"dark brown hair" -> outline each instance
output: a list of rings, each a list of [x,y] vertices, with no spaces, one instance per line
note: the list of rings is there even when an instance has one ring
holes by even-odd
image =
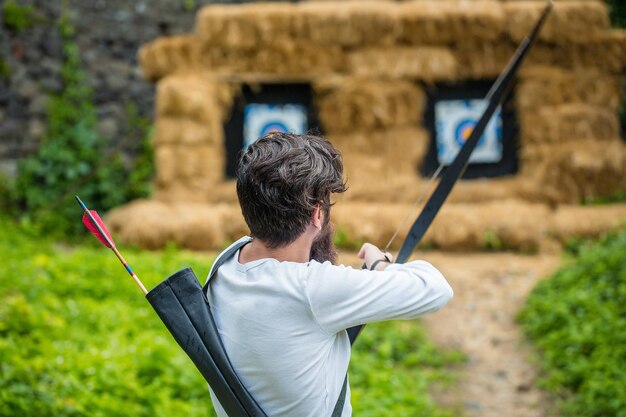
[[[343,167],[341,155],[325,137],[308,134],[301,135],[273,132],[262,137],[241,154],[237,171],[237,192],[243,216],[253,236],[261,240],[271,247],[280,247],[292,242],[305,231],[316,205],[320,204],[328,216],[330,208],[330,193],[343,193],[346,189],[343,177]]]

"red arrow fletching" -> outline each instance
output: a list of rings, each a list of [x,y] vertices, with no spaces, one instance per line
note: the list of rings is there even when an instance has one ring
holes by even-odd
[[[95,210],[89,210],[94,219],[104,234],[102,234],[98,228],[93,222],[86,212],[83,214],[82,220],[83,224],[89,229],[91,233],[97,237],[103,244],[109,248],[115,245],[114,244],[113,240],[107,228]]]

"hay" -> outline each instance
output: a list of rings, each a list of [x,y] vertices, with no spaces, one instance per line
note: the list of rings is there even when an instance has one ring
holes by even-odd
[[[455,79],[457,74],[457,63],[454,55],[450,49],[438,47],[429,47],[417,48],[402,47],[398,48],[374,48],[359,50],[348,54],[348,71],[358,76],[369,77],[396,78],[414,78],[430,82]]]
[[[444,206],[434,222],[425,242],[449,250],[466,250],[479,248],[494,249],[512,249],[526,251],[534,251],[539,248],[544,237],[548,224],[550,211],[545,205],[525,202],[520,200],[511,199],[480,204],[453,204]]]
[[[113,233],[125,244],[135,244],[148,249],[156,249],[161,248],[169,242],[174,242],[182,247],[199,250],[215,249],[224,245],[225,235],[222,227],[224,223],[223,209],[194,203],[176,204],[168,204],[158,201],[138,200],[134,202],[110,212],[105,218]]]
[[[251,50],[270,47],[277,41],[287,39],[295,40],[299,44],[309,44],[313,46],[331,46],[354,47],[373,45],[390,45],[396,40],[398,29],[394,7],[376,2],[361,2],[340,4],[323,3],[293,4],[279,4],[265,3],[238,5],[214,5],[206,6],[199,12],[196,23],[196,33],[204,45],[218,46],[236,50]]]
[[[190,188],[194,187],[204,189],[222,180],[224,175],[224,167],[225,161],[223,148],[209,145],[178,145],[169,144],[160,146],[155,150],[156,180],[157,188],[168,188],[177,183],[184,183]]]
[[[423,110],[425,97],[421,88],[409,82],[387,81],[349,78],[340,83],[331,85],[319,83],[313,87],[317,94],[317,103],[319,119],[325,132],[330,135],[336,133],[352,132],[358,130],[365,130],[415,124],[419,123]]]
[[[616,109],[620,100],[620,79],[593,68],[572,71],[557,67],[549,66],[532,66],[524,69],[520,74],[522,80],[517,87],[515,96],[518,112],[531,113],[544,106],[553,106],[570,103],[583,103],[588,105]]]
[[[401,127],[397,128],[367,132],[359,131],[353,133],[341,135],[328,135],[329,140],[341,151],[344,156],[344,161],[354,154],[360,153],[373,156],[380,156],[390,162],[401,164],[407,163],[413,166],[420,164],[426,152],[429,140],[429,133],[424,129],[413,127]]]
[[[591,206],[587,207],[577,206],[560,206],[554,214],[550,230],[551,235],[557,239],[562,243],[567,243],[568,240],[575,237],[590,238],[596,238],[609,231],[613,231],[623,229],[626,224],[626,204],[617,204],[609,206]]]
[[[553,10],[539,36],[540,41],[554,43],[587,43],[590,37],[598,35],[609,30],[610,25],[607,7],[603,2],[582,0],[579,1],[556,2]],[[529,34],[545,5],[545,2],[529,1],[512,1],[503,3],[506,18],[505,31],[515,42],[520,42]]]
[[[221,126],[222,122],[229,113],[232,103],[233,95],[230,86],[216,82],[214,78],[206,76],[177,76],[166,77],[158,83],[157,90],[156,109],[157,117],[180,117],[192,120],[208,126]]]
[[[535,113],[521,114],[521,136],[523,146],[535,143],[557,142],[561,143],[581,139],[610,140],[619,136],[619,121],[615,110],[581,104],[567,104],[559,106],[541,108]]]
[[[370,242],[380,247],[384,247],[392,236],[410,208],[410,204],[368,203],[343,203],[339,202],[331,209],[331,221],[335,224],[336,232],[345,235],[354,243],[365,242]]]
[[[181,182],[173,182],[164,187],[157,188],[153,194],[153,198],[160,201],[168,203],[176,203],[189,201],[192,202],[199,202],[213,204],[223,203],[232,204],[238,204],[234,181],[230,180],[209,184],[203,187],[197,187],[192,184]]]
[[[478,42],[461,38],[454,46],[454,50],[458,68],[458,77],[462,79],[465,78],[473,79],[496,78],[504,69],[514,54],[517,46],[501,39],[490,42]]]
[[[156,120],[155,125],[153,139],[154,145],[158,147],[165,144],[186,144],[191,145],[204,144],[216,146],[223,146],[224,141],[223,134],[223,130],[221,125],[205,125],[190,119],[163,116]]]
[[[574,66],[581,67],[595,67],[622,76],[626,70],[626,30],[614,30],[588,39],[587,43],[578,45],[570,49],[571,58]]]
[[[468,180],[459,180],[455,185],[447,200],[446,204],[467,203],[472,203],[472,204],[489,201],[496,201],[520,198],[528,193],[525,187],[526,180],[516,175],[507,177],[495,178],[483,178]]]
[[[402,28],[401,40],[414,45],[438,45],[449,44],[463,39],[469,41],[494,41],[502,34],[504,20],[504,16],[501,3],[496,1],[452,2],[430,1],[408,1],[398,6],[399,21]]]
[[[201,61],[203,66],[208,70],[221,74],[238,73],[273,74],[308,76],[322,75],[344,71],[345,65],[345,55],[339,46],[319,46],[311,43],[297,42],[288,38],[284,38],[275,42],[269,46],[249,51],[244,50],[228,49],[213,46],[203,49]]]
[[[276,4],[272,3],[259,3],[255,4],[225,5],[209,5],[202,8],[197,15],[195,32],[204,46],[219,46],[230,49],[242,50],[250,50],[257,49],[262,46],[267,46],[277,40],[292,37],[292,28],[295,11],[295,5],[287,3]]]
[[[550,218],[550,211],[545,205],[528,203],[518,200],[506,200],[482,204],[446,204],[419,246],[434,246],[448,250],[497,249],[508,248],[529,251],[539,248],[548,226]],[[379,246],[385,246],[409,210],[410,204],[373,203],[338,203],[333,209],[331,216],[338,230],[350,237],[355,242],[368,241]],[[419,210],[411,215],[410,221],[406,224],[392,247],[396,250],[402,242],[410,226],[419,214]]]
[[[546,197],[555,202],[578,203],[603,197],[611,197],[617,192],[626,192],[626,146],[616,137],[613,141],[598,142],[593,140],[574,141],[564,146],[544,146],[536,153],[542,153],[547,156],[535,166],[534,179]]]
[[[176,72],[188,72],[197,70],[199,68],[200,54],[200,45],[196,36],[184,35],[179,36],[167,37],[158,39],[141,47],[138,53],[138,59],[144,78],[154,81]]]
[[[301,3],[297,5],[294,21],[294,36],[322,46],[337,45],[344,47],[353,48],[377,45],[392,45],[398,37],[399,27],[397,23],[397,7],[393,4],[368,1],[361,2],[333,3]]]

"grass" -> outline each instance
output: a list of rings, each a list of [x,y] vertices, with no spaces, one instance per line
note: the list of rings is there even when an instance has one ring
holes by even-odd
[[[113,254],[93,239],[82,245],[73,246],[56,242],[24,230],[7,219],[0,218],[0,254],[2,261],[0,272],[0,390],[0,416],[80,416],[101,417],[127,415],[138,416],[215,416],[204,380],[171,337]],[[430,384],[450,384],[452,380],[447,367],[464,359],[459,353],[440,351],[427,340],[418,322],[391,322],[369,325],[355,346],[350,372],[353,409],[358,416],[452,416],[453,412],[436,406],[429,394]],[[172,247],[158,253],[123,248],[124,256],[150,289],[173,272],[190,265],[202,281],[216,255],[185,252]]]

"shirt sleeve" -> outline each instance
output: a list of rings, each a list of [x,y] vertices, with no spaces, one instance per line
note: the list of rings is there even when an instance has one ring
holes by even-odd
[[[321,264],[312,261],[308,267],[305,291],[314,317],[322,329],[330,334],[361,324],[396,319],[411,319],[441,309],[453,296],[453,290],[440,272],[427,261],[414,261],[406,264],[392,264],[382,271],[359,270],[343,266],[334,266],[328,262]]]

